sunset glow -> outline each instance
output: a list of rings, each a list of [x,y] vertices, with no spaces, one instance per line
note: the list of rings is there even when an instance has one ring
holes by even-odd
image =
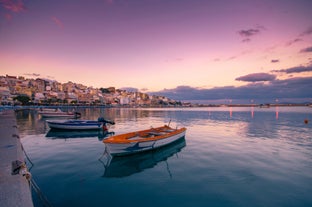
[[[82,0],[52,1],[28,1],[0,0],[0,67],[1,75],[13,75],[31,78],[46,78],[63,82],[71,81],[94,87],[132,87],[145,92],[154,92],[166,89],[174,89],[179,86],[186,86],[197,89],[212,89],[216,87],[241,87],[251,83],[260,82],[240,78],[245,76],[254,78],[257,74],[263,73],[274,76],[272,80],[261,80],[261,82],[279,80],[287,80],[291,78],[312,78],[312,1],[302,0],[263,0],[249,1],[223,0],[219,1],[191,0],[118,0],[86,1]],[[301,66],[302,70],[287,70]]]

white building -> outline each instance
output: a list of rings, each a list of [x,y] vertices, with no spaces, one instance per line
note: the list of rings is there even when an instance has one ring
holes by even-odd
[[[35,93],[34,102],[36,103],[40,103],[41,101],[45,100],[45,97],[43,93]]]
[[[121,96],[120,99],[120,104],[123,105],[129,105],[131,100],[130,101],[130,97],[128,96]]]
[[[5,104],[13,102],[12,101],[12,100],[9,88],[7,87],[0,87],[0,102]]]

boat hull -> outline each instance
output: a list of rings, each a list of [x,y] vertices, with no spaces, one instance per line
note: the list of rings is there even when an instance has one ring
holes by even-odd
[[[156,165],[160,162],[165,161],[170,157],[180,152],[186,145],[185,139],[181,138],[176,141],[171,143],[167,145],[154,150],[149,151],[144,153],[139,153],[127,156],[112,157],[108,157],[106,163],[103,163],[105,169],[103,177],[123,177],[131,175],[145,170],[146,169],[151,168]]]
[[[137,153],[151,150],[159,148],[167,145],[180,139],[185,137],[186,130],[187,129],[183,128],[179,130],[178,130],[173,134],[169,134],[164,137],[154,139],[150,140],[148,139],[139,141],[123,142],[118,142],[115,143],[109,140],[113,137],[111,137],[103,141],[105,143],[107,151],[113,156],[122,156]]]
[[[41,113],[40,115],[44,118],[59,118],[63,117],[68,118],[75,118],[76,116],[75,114],[71,114],[61,113],[58,114],[54,113]]]
[[[50,128],[53,129],[72,130],[97,130],[102,129],[103,125],[104,124],[96,121],[83,121],[71,120],[67,121],[59,120],[46,120],[47,123]]]
[[[44,110],[37,112],[42,116],[40,117],[47,118],[77,118],[81,116],[81,114],[77,112],[65,112],[58,109],[59,110]]]

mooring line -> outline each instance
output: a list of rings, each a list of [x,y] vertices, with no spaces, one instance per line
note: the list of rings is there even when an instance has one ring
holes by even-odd
[[[53,207],[51,203],[50,203],[45,195],[44,195],[39,187],[32,177],[31,173],[28,170],[25,163],[23,165],[22,169],[21,167],[22,175],[25,176],[29,183],[30,187],[32,187],[36,193],[38,197],[41,201],[43,205],[43,206],[48,207]],[[27,159],[31,164],[32,166],[30,167],[34,166],[33,162],[31,160],[26,152],[26,151],[22,144],[21,143],[21,147]]]
[[[37,184],[34,180],[35,179],[30,178],[32,179],[29,180],[32,187],[37,194],[42,203],[45,207],[53,207],[51,203],[49,202],[47,198],[42,192]]]
[[[32,165],[33,166],[34,165],[32,161],[30,159],[26,152],[26,151],[23,146],[21,142],[21,147],[27,159]]]

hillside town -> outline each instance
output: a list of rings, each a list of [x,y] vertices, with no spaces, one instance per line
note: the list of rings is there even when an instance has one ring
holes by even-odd
[[[86,86],[82,84],[70,82],[62,83],[52,80],[39,78],[33,79],[29,79],[22,76],[14,76],[6,75],[4,76],[0,76],[0,101],[1,105],[64,105],[71,104],[69,105],[110,106],[127,106],[131,107],[144,106],[148,107],[171,106],[182,106],[182,103],[162,96],[150,95],[146,93],[138,92],[129,92],[125,90],[117,89],[115,87],[101,88],[97,88]]]

